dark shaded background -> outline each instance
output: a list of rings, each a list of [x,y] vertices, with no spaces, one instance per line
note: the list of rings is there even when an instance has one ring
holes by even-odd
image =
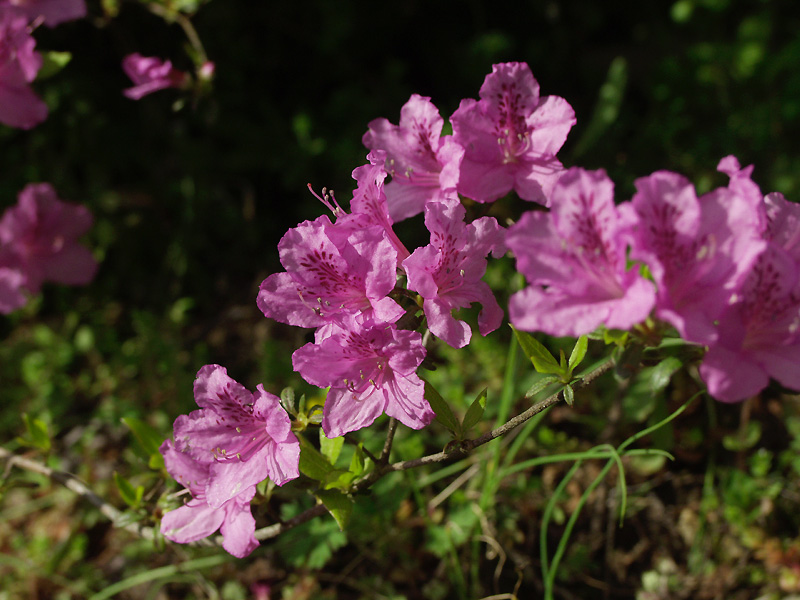
[[[37,31],[38,48],[72,51],[74,59],[63,72],[36,85],[52,108],[47,122],[29,132],[4,129],[0,134],[6,150],[0,204],[11,204],[27,181],[51,181],[64,198],[88,203],[98,217],[100,244],[107,250],[99,281],[111,296],[147,306],[187,295],[197,300],[199,310],[215,311],[223,298],[253,296],[257,276],[278,268],[275,244],[288,227],[323,210],[308,194],[304,184],[337,189],[344,203],[353,184],[348,173],[365,160],[360,138],[370,120],[382,115],[396,122],[402,105],[413,92],[430,96],[446,118],[464,97],[475,97],[493,62],[527,60],[544,93],[562,95],[574,106],[578,121],[561,154],[565,164],[607,169],[618,185],[619,199],[631,196],[633,179],[661,168],[679,170],[697,181],[712,174],[718,160],[729,152],[756,166],[755,176],[766,192],[777,189],[791,196],[799,187],[797,139],[800,117],[800,12],[793,1],[730,2],[725,0],[669,2],[434,2],[372,3],[348,1],[246,2],[208,2],[193,20],[218,73],[212,95],[171,110],[180,93],[171,89],[135,102],[121,96],[128,83],[119,66],[123,55],[134,51],[171,58],[178,68],[192,68],[182,49],[184,38],[178,25],[169,26],[136,3],[123,3],[118,18],[103,22],[98,5],[89,4],[95,19]],[[622,57],[628,77],[617,119],[579,149],[613,60]]]

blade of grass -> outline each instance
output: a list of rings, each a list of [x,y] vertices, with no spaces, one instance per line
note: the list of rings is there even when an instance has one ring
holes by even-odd
[[[541,563],[542,579],[545,584],[549,580],[550,568],[548,563],[547,536],[547,531],[551,517],[557,503],[568,484],[574,476],[582,463],[582,460],[577,460],[557,486],[546,506],[542,519],[542,523],[540,531],[540,557]],[[552,589],[548,589],[546,585],[545,590],[545,600],[553,600],[552,595]]]
[[[552,600],[556,572],[565,551],[570,536],[580,514],[587,501],[589,496],[604,479],[615,462],[613,459],[608,461],[603,469],[581,496],[576,508],[570,516],[560,540],[548,572],[547,576],[544,580],[545,590],[545,600]],[[575,464],[580,465],[580,461]]]
[[[171,577],[181,573],[188,573],[220,565],[233,560],[233,556],[226,554],[219,554],[211,556],[200,558],[139,573],[109,586],[89,598],[89,600],[104,600],[133,587],[149,582]]]

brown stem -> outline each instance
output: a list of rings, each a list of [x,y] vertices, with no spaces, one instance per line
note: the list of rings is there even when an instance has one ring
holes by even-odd
[[[196,53],[201,65],[208,61],[207,55],[197,32],[192,24],[190,19],[178,11],[170,10],[158,4],[152,3],[147,5],[150,11],[168,21],[175,21],[183,30],[190,44]]]
[[[7,470],[17,467],[33,472],[41,474],[59,483],[85,499],[93,505],[116,526],[120,527],[145,539],[151,540],[156,538],[153,528],[141,524],[133,523],[117,525],[123,519],[124,514],[95,493],[76,476],[70,473],[53,469],[43,464],[20,455],[17,455],[0,446],[0,458],[8,461]]]

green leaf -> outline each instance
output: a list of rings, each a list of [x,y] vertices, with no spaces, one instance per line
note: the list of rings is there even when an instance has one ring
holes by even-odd
[[[762,432],[762,428],[760,422],[756,421],[749,421],[744,429],[733,435],[725,435],[722,439],[723,446],[730,451],[742,451],[753,447],[760,439]]]
[[[154,428],[142,420],[132,417],[124,417],[120,420],[129,428],[141,445],[145,453],[149,456],[157,453],[160,457],[160,452],[159,448],[164,441],[165,437]]]
[[[351,460],[349,471],[356,477],[360,476],[364,473],[366,466],[365,456],[362,448],[362,444],[359,444],[356,448]]]
[[[350,467],[348,471],[335,469],[328,474],[324,480],[322,488],[326,490],[335,489],[346,489],[359,477],[363,474],[366,468],[366,462],[361,443],[355,449],[354,453],[351,459]]]
[[[327,458],[322,454],[302,435],[297,435],[300,445],[300,449],[299,468],[302,473],[312,479],[319,481],[326,481],[329,475],[336,470]]]
[[[345,529],[352,513],[353,503],[352,499],[345,494],[334,490],[320,490],[315,494],[333,517],[341,530]]]
[[[329,461],[334,466],[340,453],[344,443],[344,438],[343,436],[331,439],[326,437],[323,430],[320,427],[319,434],[320,446],[321,452]]]
[[[436,420],[453,434],[456,439],[462,439],[462,431],[460,422],[455,415],[447,403],[433,386],[427,381],[423,379],[425,386],[425,399],[427,399],[436,415]]]
[[[34,418],[23,412],[22,418],[26,428],[26,435],[23,437],[18,437],[17,441],[24,445],[34,447],[48,453],[51,447],[51,442],[46,423],[40,419]]]
[[[542,373],[552,373],[560,376],[565,374],[562,368],[544,345],[529,334],[518,330],[511,326],[520,345],[526,355],[531,361],[536,371]]]
[[[37,74],[37,80],[45,79],[54,75],[61,71],[71,60],[72,56],[70,52],[65,52],[50,51],[46,52],[42,52],[42,65]]]
[[[140,506],[143,498],[144,490],[144,486],[139,485],[135,487],[125,478],[121,476],[114,470],[113,476],[117,487],[124,502],[130,507],[135,509]]]
[[[575,367],[579,365],[583,360],[587,352],[588,346],[588,336],[583,334],[577,341],[571,353],[569,360],[569,364],[570,374],[574,371]]]
[[[545,375],[535,382],[531,387],[525,394],[525,398],[529,399],[535,396],[549,386],[559,381],[558,377],[551,375]]]
[[[673,374],[679,370],[682,366],[682,362],[676,357],[667,357],[651,369],[649,373],[649,380],[650,386],[654,394],[660,393],[666,388]]]
[[[605,344],[615,344],[619,346],[624,346],[628,338],[629,333],[624,330],[608,329],[604,329],[603,334],[603,340]]]
[[[163,455],[159,452],[157,453],[153,454],[152,453],[148,459],[148,468],[158,471],[166,469]]]
[[[474,427],[480,420],[484,412],[488,388],[484,388],[472,402],[467,411],[462,422],[462,432],[466,433]]]
[[[563,391],[563,396],[565,400],[570,407],[574,405],[574,391],[571,385],[567,384]]]
[[[290,387],[286,387],[281,391],[280,396],[281,404],[284,409],[291,415],[297,417],[297,409],[294,390]]]

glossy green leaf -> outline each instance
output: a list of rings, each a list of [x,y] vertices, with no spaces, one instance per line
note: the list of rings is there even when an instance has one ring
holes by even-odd
[[[37,75],[37,80],[45,79],[54,75],[61,71],[70,61],[72,57],[70,52],[47,51],[42,53],[42,65]]]
[[[132,417],[123,417],[121,420],[131,431],[140,444],[147,455],[160,454],[159,449],[165,438],[160,432],[142,420]]]
[[[333,517],[341,530],[345,529],[352,513],[353,503],[349,496],[341,492],[333,490],[320,490],[315,494]]]
[[[462,432],[466,434],[471,429],[479,422],[484,412],[488,388],[484,388],[472,402],[467,411],[462,422]]]
[[[336,470],[327,458],[321,453],[302,435],[297,436],[300,443],[300,448],[299,469],[306,476],[318,481],[326,481],[329,476]]]
[[[461,424],[447,403],[433,386],[428,382],[423,379],[425,386],[425,397],[436,415],[436,420],[453,434],[456,439],[461,439],[462,435]]]
[[[26,435],[23,437],[18,437],[17,441],[23,445],[35,447],[45,452],[49,452],[51,445],[50,437],[47,425],[43,420],[32,417],[23,412],[22,418],[26,428]]]
[[[570,373],[583,361],[588,349],[588,336],[583,334],[577,341],[571,353],[569,360],[569,365]]]
[[[536,371],[542,373],[550,373],[558,375],[564,374],[564,370],[545,346],[531,335],[525,332],[520,331],[511,326],[520,345],[526,355],[531,361]]]
[[[140,485],[135,487],[125,478],[121,476],[115,471],[113,475],[114,480],[121,497],[128,506],[135,509],[139,507],[142,501],[144,492],[144,487]]]
[[[319,431],[320,449],[322,454],[327,458],[332,465],[334,465],[339,456],[344,443],[344,437],[342,436],[336,438],[330,439],[325,436],[324,432],[321,427]]]
[[[283,408],[287,411],[287,413],[293,416],[297,416],[297,409],[294,390],[290,387],[286,387],[281,391],[280,396],[281,404]]]
[[[567,384],[563,391],[563,396],[565,400],[569,406],[573,406],[574,402],[574,391],[571,385]]]
[[[673,374],[679,370],[682,366],[682,362],[676,357],[667,357],[655,366],[649,372],[649,381],[652,391],[656,394],[664,390],[667,386]]]
[[[549,386],[559,381],[558,377],[551,375],[545,375],[536,381],[526,393],[524,398],[529,399],[535,396]]]

